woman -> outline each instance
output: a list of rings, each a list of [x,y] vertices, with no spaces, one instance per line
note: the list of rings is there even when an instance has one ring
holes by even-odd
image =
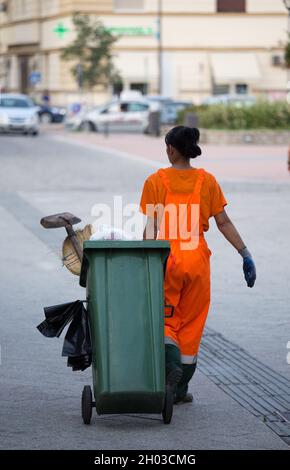
[[[166,150],[171,167],[157,171],[148,178],[144,185],[140,206],[141,210],[147,217],[147,223],[144,233],[144,239],[162,239],[169,240],[171,249],[166,268],[164,288],[165,292],[165,304],[174,306],[174,316],[165,320],[165,350],[167,383],[173,387],[175,394],[175,403],[191,402],[194,398],[187,392],[189,382],[195,372],[199,347],[210,304],[210,252],[203,234],[209,229],[209,218],[214,217],[219,230],[243,258],[243,270],[248,287],[254,287],[256,272],[252,257],[224,208],[227,203],[221,189],[214,176],[202,169],[191,167],[190,160],[202,154],[198,143],[200,130],[183,126],[177,126],[170,130],[165,138]]]

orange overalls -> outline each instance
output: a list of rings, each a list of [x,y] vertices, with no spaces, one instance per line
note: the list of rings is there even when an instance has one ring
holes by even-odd
[[[158,173],[166,189],[165,208],[160,227],[158,239],[165,239],[170,241],[171,251],[167,263],[164,286],[165,294],[165,304],[175,306],[173,317],[165,319],[165,344],[171,344],[177,346],[180,351],[182,364],[195,364],[199,347],[210,304],[210,257],[211,253],[204,237],[200,211],[200,194],[205,174],[204,170],[199,169],[196,183],[192,193],[173,193],[170,188],[170,183],[165,171],[161,169]],[[182,234],[190,232],[192,212],[192,205],[198,205],[197,245],[192,249],[184,249]],[[172,239],[169,224],[169,220],[165,213],[167,205],[173,205],[177,207],[175,222],[177,228],[177,239]],[[184,218],[185,212],[187,219]]]

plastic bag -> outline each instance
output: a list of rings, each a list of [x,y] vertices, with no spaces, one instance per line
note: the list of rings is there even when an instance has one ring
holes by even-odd
[[[63,346],[62,355],[68,357],[67,365],[73,369],[73,371],[84,370],[91,365],[92,357],[91,338],[89,329],[88,316],[82,301],[78,300],[74,302],[44,308],[46,318],[37,328],[45,337],[59,337],[66,325],[71,322],[65,337]]]
[[[104,224],[100,224],[95,227],[94,225],[93,227],[94,233],[91,235],[90,240],[130,240],[130,237],[122,230]]]
[[[85,356],[73,357],[68,357],[67,364],[67,366],[72,368],[73,371],[83,371],[91,365],[92,359],[91,355],[83,355]]]
[[[78,357],[84,355],[91,355],[91,340],[88,321],[87,312],[82,304],[82,309],[77,312],[72,321],[65,336],[63,345],[62,356],[67,357]]]
[[[46,319],[41,323],[36,327],[44,336],[49,337],[59,337],[66,325],[70,322],[73,317],[83,305],[81,301],[77,300],[78,301],[47,307],[44,308],[44,311]]]

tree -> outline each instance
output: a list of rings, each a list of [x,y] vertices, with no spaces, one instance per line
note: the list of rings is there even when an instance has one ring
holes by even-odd
[[[290,33],[289,35],[288,42],[285,48],[285,55],[284,53],[285,63],[287,68],[290,68]]]
[[[84,15],[76,12],[73,16],[73,22],[76,33],[76,37],[74,41],[63,50],[62,57],[65,60],[76,60],[78,65],[73,67],[71,71],[80,86],[90,89],[97,85],[107,86],[121,80],[121,78],[113,63],[111,50],[112,46],[118,38],[112,35],[99,20],[92,20],[88,15]]]

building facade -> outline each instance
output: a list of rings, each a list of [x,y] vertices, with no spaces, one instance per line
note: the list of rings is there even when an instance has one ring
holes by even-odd
[[[113,48],[114,61],[122,77],[126,89],[140,89],[151,94],[159,93],[160,84],[163,95],[199,102],[210,95],[229,92],[248,93],[272,99],[284,99],[286,95],[287,71],[284,64],[284,46],[287,40],[287,12],[282,0],[86,0],[0,0],[0,82],[2,89],[40,95],[48,92],[53,103],[66,104],[79,98],[79,90],[70,70],[72,65],[61,60],[61,52],[74,38],[72,15],[76,10],[97,17],[119,37]],[[85,97],[97,103],[109,97],[111,91],[98,88]]]

